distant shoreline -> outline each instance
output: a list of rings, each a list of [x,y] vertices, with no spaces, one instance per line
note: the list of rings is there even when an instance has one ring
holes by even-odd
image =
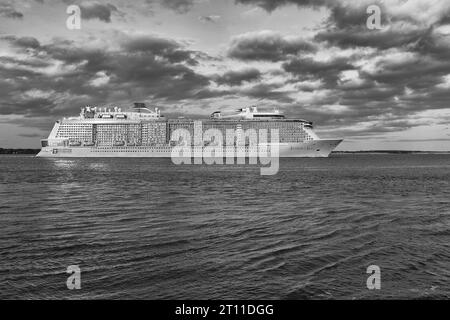
[[[0,148],[0,154],[12,155],[17,154],[35,154],[39,153],[40,149],[20,149],[4,148]]]

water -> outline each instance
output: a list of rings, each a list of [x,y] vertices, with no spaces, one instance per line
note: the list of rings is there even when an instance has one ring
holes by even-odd
[[[279,174],[272,176],[260,176],[258,166],[176,166],[167,159],[46,159],[23,156],[0,156],[0,298],[43,299],[56,298],[151,299],[353,299],[404,298],[450,298],[450,155],[335,155],[325,159],[281,159]],[[66,285],[68,265],[80,265],[82,290],[68,290]],[[381,268],[381,290],[368,290],[366,268],[374,264]]]

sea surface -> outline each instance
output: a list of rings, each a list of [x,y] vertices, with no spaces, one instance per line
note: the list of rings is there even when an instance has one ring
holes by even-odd
[[[450,154],[336,154],[329,158],[315,159],[281,159],[279,173],[272,176],[261,176],[258,165],[175,165],[168,159],[45,159],[28,156],[0,156],[0,298],[5,299],[360,299],[450,299]],[[81,290],[69,290],[66,285],[68,265],[78,265],[81,271]],[[381,290],[368,290],[366,283],[370,264],[379,266],[381,273]]]

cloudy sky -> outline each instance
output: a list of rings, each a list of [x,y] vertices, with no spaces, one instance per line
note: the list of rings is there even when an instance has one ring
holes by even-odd
[[[450,1],[446,0],[315,0],[116,0],[94,1],[60,0],[0,0],[0,147],[39,147],[39,138],[46,138],[56,118],[78,114],[80,107],[86,104],[112,104],[126,106],[135,101],[142,101],[162,109],[164,114],[171,116],[188,115],[194,117],[208,116],[213,111],[253,105],[270,108],[276,106],[289,116],[303,118],[313,121],[320,136],[325,138],[342,137],[346,139],[339,150],[399,149],[416,150],[450,150]],[[72,4],[79,5],[82,15],[80,31],[66,28],[67,7]],[[375,3],[381,10],[381,30],[367,28],[367,7]]]

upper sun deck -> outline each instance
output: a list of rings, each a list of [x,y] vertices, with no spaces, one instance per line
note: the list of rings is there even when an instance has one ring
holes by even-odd
[[[82,108],[79,117],[73,117],[63,118],[63,121],[69,122],[73,121],[76,122],[80,121],[87,122],[124,122],[148,120],[152,120],[165,119],[161,114],[159,109],[151,110],[146,107],[144,103],[135,103],[133,109],[131,110],[124,111],[120,108],[116,106],[104,107],[92,106],[88,105]]]
[[[102,107],[88,105],[82,108],[79,116],[63,118],[62,123],[83,124],[93,124],[97,123],[102,124],[125,124],[140,123],[143,121],[168,121],[171,123],[179,123],[192,122],[196,120],[201,120],[205,122],[213,121],[214,123],[249,122],[300,122],[305,126],[312,127],[312,123],[306,120],[297,118],[286,118],[279,110],[275,109],[272,111],[260,111],[255,107],[249,107],[240,109],[233,111],[227,111],[223,112],[219,111],[212,113],[209,119],[193,119],[189,118],[167,119],[161,115],[160,110],[156,107],[153,111],[146,107],[144,103],[134,103],[134,107],[130,110],[124,111],[120,108],[116,106]]]
[[[224,122],[231,121],[239,122],[246,121],[244,122],[253,121],[261,121],[294,122],[298,122],[303,123],[305,127],[312,128],[312,122],[303,119],[295,118],[286,118],[284,114],[280,113],[279,109],[274,109],[271,111],[259,111],[257,107],[254,106],[240,109],[233,111],[224,111],[226,112],[219,111],[213,112],[210,117],[211,120]]]
[[[255,120],[266,120],[285,119],[284,115],[280,113],[278,109],[274,109],[273,111],[259,111],[254,105],[253,107],[249,107],[227,112],[217,111],[211,114],[211,118],[221,120],[227,119],[231,119],[238,120],[236,119]]]

